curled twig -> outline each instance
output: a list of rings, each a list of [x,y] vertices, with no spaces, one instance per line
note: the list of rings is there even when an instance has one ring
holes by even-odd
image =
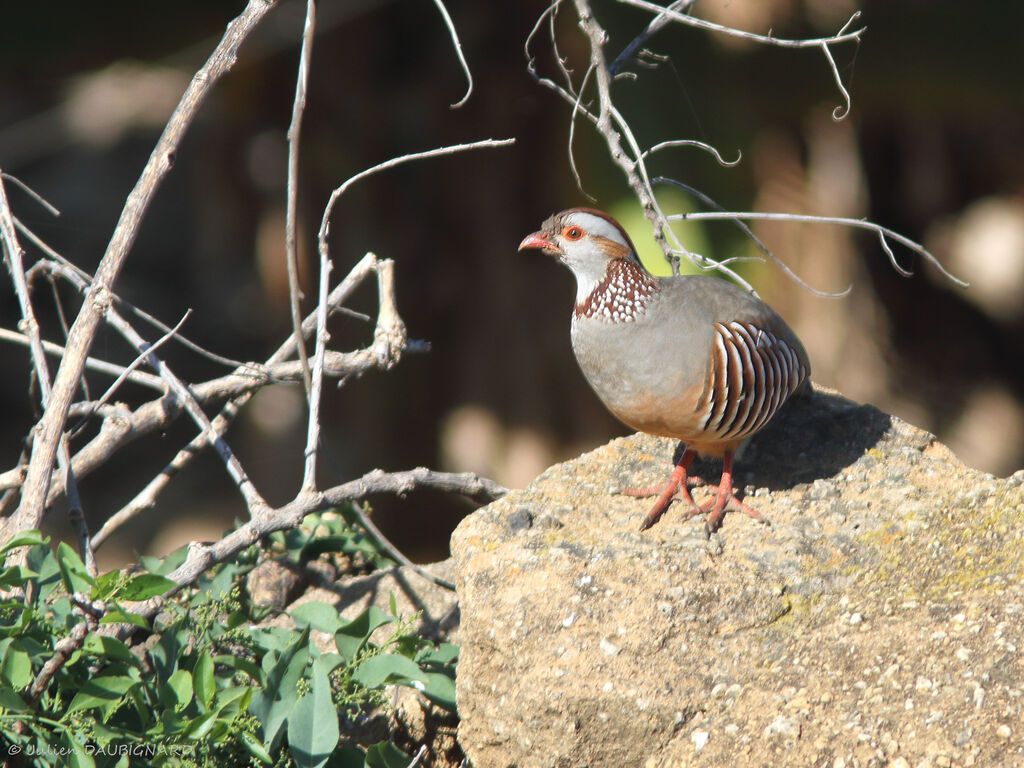
[[[646,159],[646,157],[656,152],[666,148],[685,146],[690,146],[695,147],[711,154],[720,165],[727,167],[732,167],[738,165],[742,158],[742,153],[738,149],[736,159],[731,161],[725,160],[717,148],[703,141],[682,139],[684,140],[670,140],[661,142],[644,151],[640,155],[640,159]]]
[[[688,15],[670,7],[663,7],[647,0],[619,0],[619,2],[653,12],[672,20],[698,28],[759,43],[791,48],[803,48],[816,47],[822,44],[832,45],[847,42],[858,41],[867,28],[862,27],[853,31],[847,31],[851,24],[861,16],[860,10],[855,12],[836,35],[824,38],[794,39],[779,38],[772,35],[762,35],[726,26]]]
[[[453,110],[464,105],[470,97],[473,89],[473,82],[471,72],[464,56],[463,49],[453,22],[442,0],[434,0],[435,5],[442,17],[450,37],[458,59],[467,81],[467,90],[461,99],[457,102],[450,105]]]
[[[792,270],[784,261],[780,259],[757,237],[746,223],[739,219],[734,219],[733,223],[753,242],[756,248],[786,273],[793,280],[799,285],[813,294],[823,298],[840,298],[849,294],[852,289],[852,284],[840,292],[829,292],[818,289],[810,285]],[[723,213],[728,213],[724,208],[707,195],[693,187],[673,179],[660,177],[655,179],[653,183],[667,183],[682,188],[696,197],[707,205],[714,208]],[[734,257],[723,261],[743,260],[743,257]]]
[[[896,271],[905,277],[913,274],[898,263],[892,250],[887,241],[891,239],[923,257],[948,279],[962,287],[967,287],[968,283],[949,272],[933,254],[920,244],[888,228],[864,219],[771,212],[698,212],[670,215],[669,220],[765,220],[840,225],[872,231],[878,234],[882,247]]]

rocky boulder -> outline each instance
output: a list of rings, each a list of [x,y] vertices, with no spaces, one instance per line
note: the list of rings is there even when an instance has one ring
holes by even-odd
[[[652,530],[637,530],[651,500],[614,495],[613,488],[656,485],[668,477],[674,443],[642,435],[624,438],[544,472],[530,486],[468,516],[451,537],[461,614],[458,680],[459,742],[475,768],[678,766],[1024,766],[1024,668],[1021,654],[1024,617],[1024,472],[1003,481],[963,466],[932,436],[873,408],[821,390],[791,403],[737,461],[737,484],[771,525],[731,512],[718,533],[706,540],[701,518],[688,520],[677,503]],[[716,482],[716,466],[704,463],[693,468]],[[711,491],[697,489],[698,503]]]

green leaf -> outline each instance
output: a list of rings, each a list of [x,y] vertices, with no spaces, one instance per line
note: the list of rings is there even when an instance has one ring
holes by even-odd
[[[327,672],[329,674],[335,669],[345,664],[345,660],[338,654],[332,653],[322,653],[316,660]]]
[[[191,720],[183,733],[183,737],[188,740],[199,740],[208,734],[217,722],[217,717],[215,712],[208,712]]]
[[[8,552],[18,547],[25,546],[44,545],[49,542],[49,537],[44,538],[38,530],[31,529],[18,532],[5,542],[2,548],[0,548],[0,556],[4,555]]]
[[[118,608],[110,611],[100,619],[99,624],[117,624],[121,623],[133,625],[143,629],[149,629],[150,625],[144,617]]]
[[[117,599],[127,601],[142,601],[165,593],[169,590],[178,586],[174,581],[157,574],[146,573],[135,576],[117,592]]]
[[[116,708],[122,698],[136,683],[129,677],[121,675],[97,676],[83,684],[69,706],[66,714],[71,714],[77,711],[94,708],[102,709],[105,717]]]
[[[337,745],[339,737],[338,715],[332,700],[331,685],[326,671],[320,663],[313,663],[311,679],[311,691],[300,699],[288,719],[288,741],[290,753],[299,768],[318,768],[324,764]]]
[[[244,731],[237,731],[236,733],[243,745],[250,754],[264,764],[269,765],[273,764],[273,759],[260,742],[250,734]]]
[[[9,587],[18,587],[22,586],[31,579],[38,577],[37,573],[26,567],[21,565],[15,565],[3,569],[0,573],[0,586]]]
[[[59,542],[56,555],[63,583],[69,594],[89,591],[95,583],[78,554],[65,542]]]
[[[343,744],[338,746],[329,758],[324,768],[364,768],[365,764],[365,754],[363,750],[351,744]]]
[[[26,560],[27,566],[39,575],[35,583],[36,589],[33,594],[32,605],[37,607],[45,604],[56,588],[62,585],[59,565],[56,557],[48,546],[37,546],[29,549]]]
[[[243,672],[259,685],[264,686],[266,677],[262,670],[253,662],[243,657],[229,655],[225,655],[214,656],[213,661],[215,665],[222,665],[234,670]]]
[[[202,575],[196,582],[197,592],[196,597],[205,602],[224,600],[229,595],[242,575],[252,569],[248,567],[242,567],[233,562],[225,562],[213,571],[209,571]]]
[[[338,650],[347,661],[352,661],[374,631],[381,626],[395,621],[394,617],[389,615],[375,606],[371,606],[354,619],[341,627],[335,634],[335,643]]]
[[[308,625],[295,639],[293,643],[280,654],[273,652],[266,654],[264,661],[267,679],[265,687],[254,695],[248,709],[262,723],[264,730],[264,742],[274,749],[289,715],[297,700],[296,683],[303,673],[310,656],[308,644],[310,629]],[[267,670],[267,663],[272,664]]]
[[[125,662],[137,667],[141,667],[141,662],[124,643],[114,638],[91,633],[85,638],[81,649],[89,654],[117,661]]]
[[[246,711],[250,702],[255,689],[248,686],[238,686],[222,689],[214,698],[210,709],[220,718],[232,719],[240,713]]]
[[[166,576],[179,567],[187,558],[189,545],[186,544],[166,556],[162,558],[150,556],[141,556],[138,562],[150,573]]]
[[[425,672],[426,684],[413,684],[412,687],[420,691],[431,701],[452,713],[456,713],[456,694],[455,681],[449,676],[441,672]]]
[[[208,710],[216,692],[216,686],[214,676],[214,663],[209,653],[204,651],[197,661],[193,670],[193,681],[197,702],[203,711]]]
[[[417,665],[407,657],[396,654],[382,653],[370,657],[360,664],[352,675],[352,679],[369,689],[378,688],[387,683],[415,681],[426,684],[426,677]]]
[[[86,751],[84,747],[73,739],[69,733],[65,732],[62,737],[62,750],[67,757],[67,765],[71,768],[95,768],[95,762],[90,754]]]
[[[28,654],[17,640],[16,641],[7,647],[0,665],[0,677],[7,681],[14,690],[18,690],[28,685],[33,679],[31,662]]]
[[[288,613],[295,620],[297,625],[301,627],[306,625],[328,634],[335,634],[344,624],[335,607],[327,603],[319,601],[309,601],[298,606]]]
[[[31,709],[13,689],[4,685],[0,685],[0,710],[5,710],[15,713],[22,713],[31,711]]]
[[[389,742],[385,741],[369,747],[366,752],[365,763],[365,768],[407,768],[412,758]]]
[[[113,570],[96,577],[92,598],[102,600],[108,600],[115,596],[119,585],[127,581],[128,577],[125,573],[119,570]]]
[[[191,674],[186,670],[179,669],[168,678],[167,682],[161,685],[159,695],[160,701],[164,706],[177,712],[182,711],[191,701],[193,697],[193,679]]]
[[[459,647],[454,644],[445,642],[440,644],[437,648],[428,648],[424,650],[417,655],[415,660],[421,665],[445,665],[453,663],[457,660],[459,653]]]

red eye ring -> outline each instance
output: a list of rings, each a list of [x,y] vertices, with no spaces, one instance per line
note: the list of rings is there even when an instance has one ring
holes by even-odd
[[[563,229],[562,233],[565,238],[571,241],[575,241],[581,239],[584,234],[583,230],[578,226],[571,226]]]

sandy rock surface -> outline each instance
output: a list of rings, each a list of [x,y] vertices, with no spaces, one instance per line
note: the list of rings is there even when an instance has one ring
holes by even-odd
[[[965,467],[929,434],[874,409],[821,390],[789,405],[737,461],[737,484],[771,525],[731,512],[719,532],[706,540],[702,518],[687,520],[678,502],[649,532],[637,531],[651,500],[615,495],[612,489],[658,484],[668,477],[674,442],[640,435],[618,440],[545,472],[528,487],[466,517],[452,537],[461,615],[458,680],[459,742],[475,768],[671,766],[1024,766],[1024,586],[1024,472],[1003,480]],[[709,463],[693,467],[715,482],[720,469]],[[696,489],[698,503],[711,491]]]

